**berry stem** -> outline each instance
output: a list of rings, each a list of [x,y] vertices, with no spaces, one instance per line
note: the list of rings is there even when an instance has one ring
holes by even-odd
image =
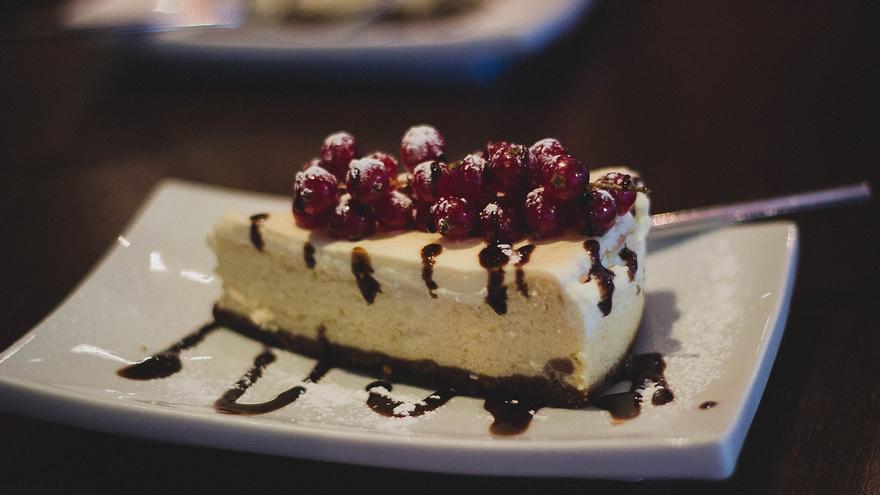
[[[641,192],[647,194],[651,194],[651,190],[644,186],[634,185],[627,187],[611,183],[594,182],[590,182],[588,187],[592,190],[598,190],[602,189],[606,190],[627,191]]]

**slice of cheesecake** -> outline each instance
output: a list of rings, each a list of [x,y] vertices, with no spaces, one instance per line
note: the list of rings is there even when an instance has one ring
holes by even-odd
[[[458,393],[475,394],[507,391],[542,400],[549,405],[580,406],[586,404],[625,361],[642,316],[645,239],[650,227],[649,197],[639,192],[633,211],[618,218],[614,227],[601,237],[589,238],[573,233],[546,240],[528,240],[512,245],[492,245],[476,239],[451,241],[436,234],[410,231],[375,235],[355,242],[343,241],[298,227],[289,211],[256,215],[227,214],[216,226],[208,241],[218,258],[217,274],[223,279],[223,293],[214,310],[218,320],[234,329],[300,353],[317,357],[330,355],[337,365],[382,370],[395,379],[430,386],[453,386]],[[610,170],[597,170],[594,178]]]

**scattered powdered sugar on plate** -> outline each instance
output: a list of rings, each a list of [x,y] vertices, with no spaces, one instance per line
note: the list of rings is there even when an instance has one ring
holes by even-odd
[[[681,276],[690,282],[673,293],[660,291],[653,294],[649,291],[645,318],[650,322],[647,329],[644,328],[641,340],[651,342],[639,351],[662,353],[667,364],[666,378],[676,397],[672,404],[677,407],[690,407],[695,397],[720,376],[735,344],[736,334],[744,318],[744,312],[749,307],[745,294],[750,293],[741,276],[746,263],[732,247],[729,239],[717,236],[710,239],[699,239],[707,244],[698,251],[698,254],[689,259]],[[669,319],[671,322],[661,322],[671,328],[662,328],[649,312],[655,309],[673,313]],[[655,308],[652,303],[674,304],[675,308]],[[644,335],[644,330],[660,335]]]
[[[338,419],[359,415],[366,409],[365,403],[369,394],[364,389],[345,386],[330,382],[324,383],[302,383],[306,390],[291,407],[296,407],[298,411],[293,420],[299,422],[335,423]],[[373,413],[367,409],[367,413]]]

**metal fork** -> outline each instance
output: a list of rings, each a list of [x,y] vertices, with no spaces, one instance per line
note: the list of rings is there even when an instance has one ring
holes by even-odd
[[[656,238],[684,234],[707,229],[715,228],[735,223],[761,219],[798,212],[868,201],[871,197],[871,186],[867,181],[862,183],[760,200],[669,212],[652,215],[652,224],[651,237]]]

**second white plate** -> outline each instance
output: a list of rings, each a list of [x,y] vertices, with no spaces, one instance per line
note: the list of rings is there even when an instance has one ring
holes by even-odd
[[[483,0],[476,7],[458,14],[427,19],[390,22],[363,21],[271,23],[250,17],[236,29],[187,29],[158,33],[148,46],[150,53],[165,59],[200,62],[213,61],[219,66],[270,67],[275,74],[287,67],[295,68],[297,74],[309,73],[325,79],[437,82],[460,81],[483,83],[496,79],[517,58],[538,53],[575,26],[578,21],[594,4],[593,0]]]

